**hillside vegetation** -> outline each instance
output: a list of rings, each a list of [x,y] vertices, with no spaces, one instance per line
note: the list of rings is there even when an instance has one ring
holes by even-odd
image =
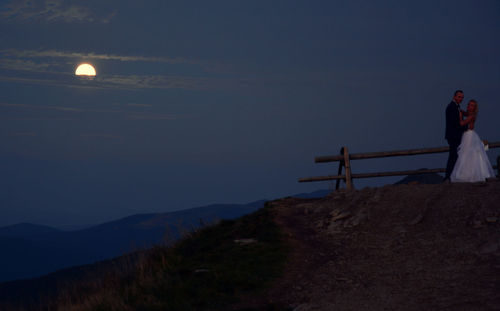
[[[282,274],[288,251],[280,229],[273,221],[269,208],[263,208],[258,211],[235,220],[224,220],[217,224],[189,233],[180,241],[170,247],[155,247],[149,250],[135,253],[95,265],[83,266],[79,272],[73,272],[74,278],[68,278],[66,274],[55,280],[50,280],[50,275],[40,280],[53,284],[50,290],[38,287],[39,291],[35,293],[24,292],[21,286],[27,283],[22,281],[18,287],[19,296],[11,288],[11,297],[0,298],[0,310],[199,310],[224,310],[250,293],[260,293],[269,285],[271,280]]]
[[[61,286],[49,300],[36,302],[29,310],[47,310],[41,306],[50,306],[52,310],[296,310],[496,310],[500,304],[500,182],[492,181],[487,183],[426,185],[422,184],[397,185],[351,191],[339,190],[321,199],[284,198],[267,203],[265,208],[233,221],[225,221],[196,232],[169,248],[158,247],[112,263],[101,270],[101,277],[91,277]]]
[[[29,224],[21,224],[0,228],[0,249],[3,253],[0,257],[0,282],[4,282],[37,277],[59,270],[74,266],[83,265],[116,257],[135,250],[146,249],[165,242],[163,238],[167,234],[170,242],[176,240],[183,231],[199,227],[201,223],[210,223],[222,219],[234,219],[254,211],[264,206],[265,200],[261,200],[245,204],[216,204],[178,211],[163,213],[137,214],[75,231],[63,231],[44,226]],[[0,301],[2,295],[0,290]]]

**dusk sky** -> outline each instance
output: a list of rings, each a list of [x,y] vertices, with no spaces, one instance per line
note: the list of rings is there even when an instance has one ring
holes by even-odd
[[[29,222],[67,228],[99,223],[138,213],[165,212],[217,203],[244,203],[333,187],[332,182],[298,183],[297,178],[336,174],[337,163],[314,164],[314,156],[337,154],[343,145],[353,153],[444,146],[444,111],[456,88],[465,90],[464,104],[472,97],[480,103],[476,131],[483,140],[500,141],[500,0],[464,1],[295,1],[238,1],[16,0],[0,2],[0,226]],[[446,154],[351,162],[354,173],[445,167]],[[77,78],[73,73],[80,62],[93,64],[98,74],[94,80]],[[381,186],[401,178],[355,179],[354,187]],[[495,163],[499,148],[488,151],[491,161]]]

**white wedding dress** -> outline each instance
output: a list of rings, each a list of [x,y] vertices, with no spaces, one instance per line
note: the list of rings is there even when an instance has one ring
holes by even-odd
[[[458,158],[451,175],[451,182],[476,182],[485,181],[485,178],[494,177],[494,172],[490,162],[485,151],[483,143],[475,131],[471,130],[467,130],[462,137],[461,143],[458,149]]]

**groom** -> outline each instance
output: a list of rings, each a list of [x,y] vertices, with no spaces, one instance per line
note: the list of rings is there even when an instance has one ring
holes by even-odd
[[[450,177],[458,157],[457,149],[461,142],[462,135],[466,129],[466,126],[461,126],[460,123],[461,120],[460,115],[460,104],[464,97],[463,90],[457,90],[454,94],[453,99],[448,105],[446,109],[446,127],[445,138],[448,142],[449,146],[449,154],[444,181],[449,183]]]

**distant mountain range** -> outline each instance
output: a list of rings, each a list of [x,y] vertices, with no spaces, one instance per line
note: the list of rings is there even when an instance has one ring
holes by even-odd
[[[36,277],[66,267],[86,264],[122,255],[135,250],[148,248],[156,244],[162,244],[176,239],[185,231],[190,231],[204,223],[209,223],[221,219],[232,219],[254,211],[262,207],[265,201],[263,200],[243,205],[231,204],[212,205],[169,213],[143,214],[134,215],[81,230],[67,232],[44,226],[26,223],[0,228],[0,247],[2,255],[0,259],[0,282],[17,279]]]
[[[60,233],[61,230],[51,227],[42,225],[38,225],[29,223],[22,223],[18,224],[4,227],[0,227],[0,237],[27,237],[40,235]]]
[[[234,219],[254,211],[264,206],[266,200],[261,200],[246,204],[216,204],[178,211],[165,213],[138,214],[75,231],[64,231],[54,228],[37,224],[23,223],[0,228],[0,282],[38,277],[60,269],[87,264],[110,259],[138,250],[149,248],[154,245],[167,244],[176,240],[184,232],[188,232],[204,224],[208,224],[223,219]],[[309,193],[302,193],[291,196],[301,198],[314,198],[323,197],[333,191],[325,189]],[[416,180],[426,184],[431,180],[425,175],[418,175]],[[404,183],[415,180],[413,176],[404,179],[397,183]]]
[[[413,182],[424,184],[438,184],[443,182],[443,178],[444,177],[439,174],[435,173],[428,173],[430,174],[413,175],[409,175],[404,178],[401,180],[395,183],[395,185],[402,184],[415,183]]]
[[[37,277],[64,268],[92,263],[119,256],[136,250],[145,249],[155,245],[168,243],[176,240],[184,232],[188,232],[201,225],[210,223],[223,219],[234,219],[263,207],[266,200],[260,200],[246,204],[217,204],[166,213],[139,214],[75,231],[65,231],[42,225],[23,223],[0,228],[0,282]],[[329,193],[329,189],[314,192],[298,194],[297,197],[321,197]]]

